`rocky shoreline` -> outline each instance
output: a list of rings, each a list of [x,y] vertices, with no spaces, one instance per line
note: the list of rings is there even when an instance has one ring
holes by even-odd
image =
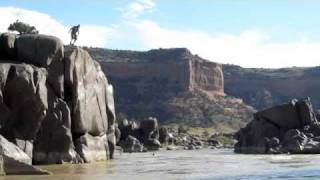
[[[139,123],[134,121],[130,121],[126,119],[118,120],[116,134],[120,134],[117,141],[117,146],[118,144],[120,150],[131,153],[134,152],[141,152],[154,151],[162,149],[171,150],[195,150],[205,148],[215,149],[216,148],[233,148],[234,143],[235,143],[234,139],[233,134],[215,134],[210,136],[208,135],[194,135],[190,133],[186,130],[180,130],[184,128],[171,128],[159,126],[156,118],[150,118],[143,120]]]
[[[84,49],[73,46],[64,46],[59,38],[43,35],[20,35],[5,33],[0,35],[0,171],[0,175],[23,174],[51,174],[32,165],[75,163],[86,163],[111,160],[116,149],[123,152],[130,153],[163,150],[196,150],[206,148],[212,149],[223,148],[234,148],[235,153],[254,154],[278,154],[282,153],[303,154],[313,154],[320,153],[320,117],[313,109],[310,99],[298,100],[293,100],[288,103],[260,111],[255,113],[253,120],[235,134],[211,134],[207,132],[201,135],[192,133],[182,127],[176,128],[161,125],[157,118],[151,117],[137,121],[120,118],[116,119],[113,87],[109,82],[98,62],[92,59],[89,53]],[[219,85],[219,97],[214,90],[211,95],[206,93],[202,99],[211,98],[213,101],[205,101],[207,105],[214,101],[224,115],[245,117],[255,110],[247,107],[240,101],[226,98]],[[219,77],[219,84],[223,85],[223,76]],[[202,63],[200,69],[205,66],[204,61],[196,60]],[[232,108],[226,108],[230,103],[232,104]],[[195,102],[192,95],[190,102]],[[223,71],[219,69],[219,75]]]
[[[300,154],[320,154],[320,123],[318,120],[319,116],[313,109],[310,98],[302,100],[298,100],[294,99],[288,103],[280,105],[258,112],[254,114],[254,118],[248,125],[237,132],[236,137],[238,141],[235,147],[235,153],[258,154],[277,154],[281,153]]]
[[[86,163],[96,161],[104,161],[112,158],[115,148],[115,113],[113,97],[113,88],[102,71],[100,65],[90,57],[88,52],[78,47],[64,45],[58,38],[44,35],[34,35],[28,34],[20,35],[5,33],[0,35],[0,129],[1,139],[0,143],[4,174],[21,174],[21,170],[26,174],[42,172],[32,170],[32,164]],[[15,154],[10,156],[15,151],[19,152],[19,156]]]
[[[51,174],[31,165],[74,163],[87,163],[97,161],[105,161],[112,158],[117,144],[121,147],[124,152],[134,152],[155,151],[161,149],[198,149],[209,146],[216,147],[223,147],[214,138],[206,139],[185,133],[170,131],[164,127],[159,127],[157,118],[148,118],[137,123],[125,120],[116,123],[113,95],[113,88],[107,79],[99,64],[91,58],[88,52],[78,47],[70,46],[64,46],[58,38],[44,35],[20,35],[5,33],[0,35],[0,143],[2,170],[3,174]]]

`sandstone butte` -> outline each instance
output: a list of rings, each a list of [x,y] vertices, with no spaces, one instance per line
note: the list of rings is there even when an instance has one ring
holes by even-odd
[[[0,35],[0,140],[0,147],[3,157],[4,174],[24,174],[40,172],[47,173],[42,171],[23,170],[23,166],[33,168],[30,164],[48,164],[77,163],[109,160],[113,156],[115,144],[115,112],[113,96],[113,87],[108,81],[99,64],[91,58],[88,52],[78,47],[64,46],[62,42],[56,37],[41,35],[18,35],[6,33]]]
[[[241,99],[234,98],[224,93],[224,77],[222,65],[202,58],[197,55],[193,55],[188,49],[184,48],[160,49],[145,51],[114,50],[98,48],[85,48],[101,65],[102,69],[108,77],[115,89],[115,102],[117,113],[124,115],[129,119],[142,119],[149,116],[155,117],[162,123],[183,123],[191,125],[210,127],[213,126],[222,131],[228,129],[232,131],[242,127],[250,118],[255,109],[243,103]],[[219,128],[222,126],[227,128]]]

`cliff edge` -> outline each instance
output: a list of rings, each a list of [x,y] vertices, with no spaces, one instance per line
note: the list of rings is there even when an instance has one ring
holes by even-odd
[[[62,42],[56,37],[41,35],[19,35],[7,34],[0,34],[0,134],[22,150],[34,164],[46,164],[70,162],[75,163],[106,160],[112,157],[115,144],[114,128],[115,116],[112,87],[103,73],[99,64],[91,58],[87,51],[77,47],[63,46]]]
[[[151,50],[145,52],[118,50],[113,50],[97,48],[86,48],[93,57],[100,62],[102,68],[115,88],[116,92],[115,97],[117,112],[124,114],[129,118],[138,119],[143,119],[148,116],[157,117],[161,123],[185,123],[193,125],[202,126],[229,127],[227,128],[236,129],[244,125],[248,118],[254,111],[254,109],[244,104],[241,100],[227,96],[224,92],[224,80],[222,67],[220,64],[206,60],[196,55],[191,54],[189,50],[184,48],[162,49]]]

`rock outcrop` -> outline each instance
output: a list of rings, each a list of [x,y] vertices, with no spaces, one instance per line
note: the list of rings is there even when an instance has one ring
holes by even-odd
[[[106,160],[113,156],[115,144],[115,111],[113,97],[113,89],[101,69],[99,64],[91,58],[87,51],[77,47],[64,47],[61,41],[56,37],[41,35],[28,35],[0,34],[0,134],[16,145],[31,158],[34,164],[46,164],[70,162],[74,163]]]
[[[120,142],[120,145],[124,153],[125,152],[131,153],[136,152],[143,152],[145,150],[144,147],[138,139],[130,135],[128,136],[127,136],[125,140]]]
[[[215,95],[224,95],[224,79],[221,65],[216,63],[205,60],[198,56],[192,55],[188,49],[182,48],[168,49],[152,50],[145,52],[123,51],[117,51],[98,49],[88,49],[90,54],[100,61],[102,68],[113,78],[124,79],[131,80],[130,84],[134,86],[140,91],[145,91],[150,85],[154,81],[162,83],[158,85],[165,85],[169,88],[174,88],[179,91],[191,91],[196,89]],[[139,87],[134,84],[138,81],[140,82]],[[166,90],[171,91],[171,89]]]
[[[161,147],[161,143],[159,141],[159,128],[157,119],[152,117],[149,117],[149,118],[141,121],[138,126],[134,121],[129,121],[126,119],[122,119],[119,123],[119,130],[121,133],[119,144],[124,150],[126,152],[140,152],[150,150],[157,150]]]
[[[22,175],[20,174],[45,175],[50,174],[49,172],[39,169],[41,168],[34,167],[30,164],[32,164],[32,159],[23,151],[16,145],[10,142],[2,136],[0,134],[0,153],[1,151],[0,160],[1,165],[0,167],[1,171],[0,175]]]
[[[115,88],[115,96],[117,112],[126,115],[128,119],[144,119],[151,116],[157,118],[160,123],[185,123],[200,126],[214,126],[223,131],[221,126],[236,129],[243,126],[254,110],[244,104],[241,100],[225,95],[224,90],[224,79],[221,65],[204,59],[196,55],[191,54],[189,50],[182,48],[152,50],[144,52],[117,50],[112,50],[96,48],[87,48],[90,54],[99,61],[103,70]]]
[[[313,109],[310,99],[300,100],[293,100],[286,104],[276,106],[256,113],[253,120],[244,128],[237,132],[236,137],[238,141],[235,147],[235,152],[240,153],[264,154],[265,153],[320,153],[320,124]]]

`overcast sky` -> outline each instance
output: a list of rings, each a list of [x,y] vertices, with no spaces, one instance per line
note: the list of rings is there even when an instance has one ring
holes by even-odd
[[[261,67],[270,68],[300,66],[318,66],[320,61],[320,1],[316,0],[66,0],[62,1],[52,0],[0,0],[0,32],[6,32],[9,24],[17,19],[35,26],[41,33],[58,36],[67,44],[70,40],[68,29],[73,25],[81,24],[80,35],[77,45],[81,45],[117,49],[146,50],[158,48],[186,47],[194,53],[212,61],[240,65],[246,67]]]

